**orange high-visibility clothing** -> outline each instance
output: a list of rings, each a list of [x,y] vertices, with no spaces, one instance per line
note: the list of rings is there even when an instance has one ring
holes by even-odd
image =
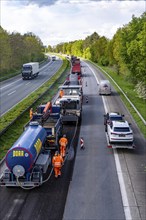
[[[62,98],[64,94],[64,91],[62,90],[61,89],[59,94],[60,98]]]
[[[65,157],[66,151],[66,146],[60,146],[60,153],[62,157]]]
[[[33,118],[33,109],[30,109],[30,120],[34,119]]]
[[[68,142],[67,138],[63,137],[61,139],[60,137],[59,143],[61,146],[65,146],[66,148],[66,146],[68,143]]]
[[[52,163],[54,167],[55,177],[58,177],[58,175],[61,175],[61,168],[63,163],[63,159],[61,155],[55,155],[54,157],[53,155],[52,162]]]
[[[50,109],[50,112],[52,112],[52,103],[51,102],[47,102],[47,103],[43,111],[43,113],[47,113]]]

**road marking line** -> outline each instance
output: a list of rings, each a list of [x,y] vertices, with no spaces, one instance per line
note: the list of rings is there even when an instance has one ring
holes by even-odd
[[[16,92],[16,90],[8,94],[8,96],[11,95]]]
[[[3,87],[1,87],[1,90],[9,86],[10,86],[15,83],[23,79],[19,79]]]
[[[123,204],[125,216],[126,218],[126,220],[132,220],[132,218],[129,204],[127,195],[126,190],[126,189],[123,176],[120,162],[118,154],[116,149],[113,149],[114,155],[116,166],[117,173],[119,181],[121,192]]]
[[[116,168],[117,173],[119,182],[120,188],[122,199],[124,211],[126,220],[132,220],[132,218],[129,204],[128,199],[128,198],[125,185],[123,176],[121,167],[119,157],[116,149],[113,149],[115,162]],[[104,97],[102,95],[102,98],[104,106],[105,111],[107,114],[107,108],[106,106]],[[98,84],[98,81],[97,76],[96,76],[94,71],[88,66],[93,73]],[[108,139],[107,142],[108,144]]]
[[[24,85],[28,85],[32,82],[29,82]]]

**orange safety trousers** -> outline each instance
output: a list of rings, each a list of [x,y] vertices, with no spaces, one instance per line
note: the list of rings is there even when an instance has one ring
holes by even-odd
[[[60,153],[62,157],[65,157],[66,151],[66,146],[62,146],[64,145],[60,146]]]
[[[52,162],[54,167],[55,177],[58,177],[58,175],[61,175],[61,169],[63,161],[63,159],[61,155],[57,155],[59,156],[54,156]]]

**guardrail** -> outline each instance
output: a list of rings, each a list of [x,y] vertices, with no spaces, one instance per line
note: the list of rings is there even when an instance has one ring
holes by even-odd
[[[90,62],[94,65],[98,67],[100,69],[111,79],[121,92],[130,104],[138,115],[144,124],[145,126],[146,124],[146,122],[140,113],[130,100],[125,93],[115,81],[108,73],[99,66],[94,64],[93,62],[89,61]]]

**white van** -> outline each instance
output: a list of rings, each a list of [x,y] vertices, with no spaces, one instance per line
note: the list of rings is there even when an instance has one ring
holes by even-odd
[[[110,95],[111,93],[111,86],[109,80],[101,80],[99,84],[99,95]]]

